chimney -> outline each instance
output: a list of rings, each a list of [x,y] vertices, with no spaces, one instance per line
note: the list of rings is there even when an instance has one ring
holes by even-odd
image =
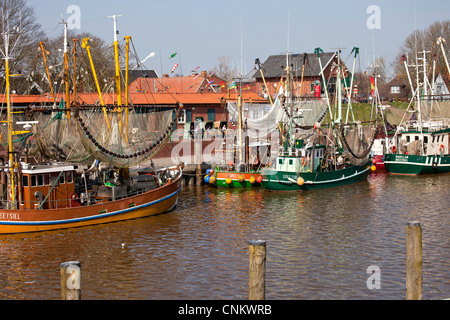
[[[169,78],[169,75],[167,74],[163,74],[163,78]]]
[[[207,71],[201,71],[201,76],[206,79],[207,77]]]

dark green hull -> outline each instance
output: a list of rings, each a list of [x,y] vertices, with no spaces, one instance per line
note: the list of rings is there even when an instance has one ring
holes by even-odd
[[[446,155],[440,156],[441,155],[425,156],[412,155],[398,154],[385,154],[384,159],[385,167],[388,172],[398,174],[408,174],[413,175],[422,174],[426,174],[443,173],[450,172],[450,155]]]
[[[336,187],[354,183],[366,180],[370,171],[371,161],[368,161],[365,165],[357,166],[352,166],[347,168],[331,171],[310,173],[312,172],[300,172],[299,174],[295,172],[279,171],[269,169],[265,170],[261,173],[263,177],[262,183],[262,187],[269,190],[284,191],[304,191]],[[300,176],[304,181],[303,185],[298,185],[297,180]]]

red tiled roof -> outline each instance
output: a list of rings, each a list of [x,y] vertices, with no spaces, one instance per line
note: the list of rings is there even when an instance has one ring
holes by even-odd
[[[214,85],[218,87],[225,85],[225,81],[213,75],[194,74],[186,77],[179,77],[147,78],[138,78],[129,85],[129,93],[144,93],[148,92],[159,93],[198,93],[202,88],[204,93],[207,91],[214,92],[210,86],[210,85]],[[226,88],[223,88],[219,91],[225,92]]]
[[[130,105],[174,105],[178,102],[184,104],[221,104],[221,98],[231,100],[236,100],[238,95],[233,89],[229,94],[227,92],[219,93],[129,93]],[[54,102],[51,95],[11,95],[11,103],[23,105],[50,105]],[[99,94],[95,93],[80,93],[77,95],[79,103],[89,105],[100,104]],[[250,99],[254,102],[268,102],[253,92],[247,91],[243,91],[243,99],[247,101]],[[113,105],[117,103],[117,95],[109,93],[101,95],[105,105]],[[64,98],[64,94],[56,94],[56,99],[57,103]],[[6,105],[6,95],[0,95],[0,100]],[[125,105],[125,96],[122,94],[122,105]]]

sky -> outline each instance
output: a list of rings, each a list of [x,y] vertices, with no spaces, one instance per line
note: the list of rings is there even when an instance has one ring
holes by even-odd
[[[117,18],[118,40],[122,40],[126,36],[131,36],[140,61],[155,51],[155,56],[146,60],[144,64],[147,69],[154,69],[159,75],[170,72],[175,63],[179,64],[177,72],[186,75],[198,67],[197,71],[208,70],[218,64],[218,58],[224,56],[230,57],[230,64],[242,72],[244,76],[252,71],[256,57],[263,63],[270,55],[276,54],[313,52],[318,47],[327,52],[340,48],[348,67],[352,65],[354,56],[349,53],[355,46],[360,49],[355,72],[363,72],[373,61],[373,57],[383,57],[389,62],[393,61],[406,37],[416,29],[423,30],[434,22],[450,19],[450,0],[413,1],[409,0],[330,0],[314,1],[292,0],[229,0],[225,1],[183,0],[134,0],[130,1],[70,0],[27,0],[28,5],[34,8],[38,22],[50,39],[64,33],[60,15],[80,32],[89,32],[112,44],[114,40],[113,20],[107,16],[124,15]],[[79,17],[72,9],[74,5],[79,9]],[[176,56],[169,60],[170,54],[177,52]]]

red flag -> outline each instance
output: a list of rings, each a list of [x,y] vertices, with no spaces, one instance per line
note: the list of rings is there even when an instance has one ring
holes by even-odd
[[[319,98],[320,98],[321,94],[321,88],[320,84],[316,84],[314,87],[314,97]]]
[[[375,84],[375,79],[372,77],[370,77],[371,87],[371,96],[375,95],[374,94]]]

